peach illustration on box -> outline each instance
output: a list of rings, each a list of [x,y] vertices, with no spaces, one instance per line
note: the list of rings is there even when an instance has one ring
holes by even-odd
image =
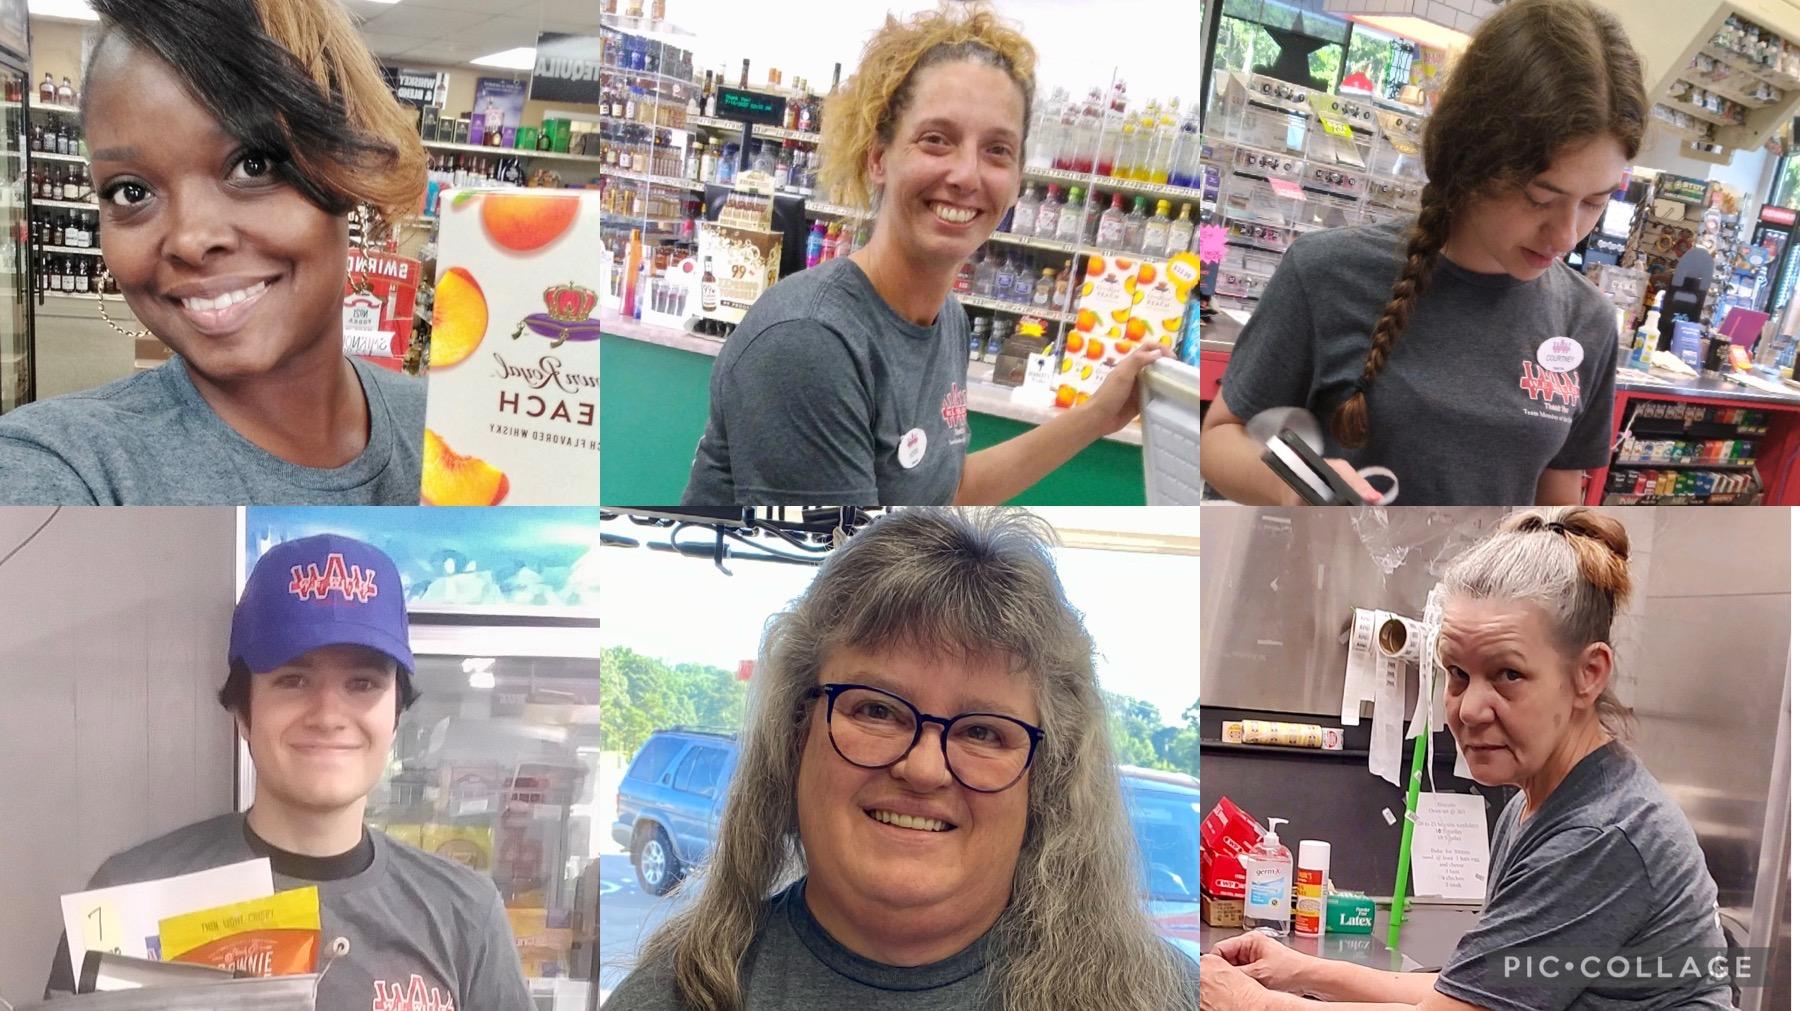
[[[485,233],[497,245],[513,252],[529,252],[544,248],[567,232],[581,210],[579,196],[550,196],[535,194],[489,193],[481,195],[481,218]]]
[[[468,358],[479,346],[485,336],[489,316],[486,298],[479,284],[468,270],[462,267],[453,267],[444,273],[435,286],[433,306],[430,362],[433,369],[452,366]]]
[[[450,449],[439,434],[426,427],[424,434],[423,466],[421,496],[422,504],[437,506],[487,506],[500,504],[509,490],[509,481],[504,473],[487,462],[476,457],[459,454]]]

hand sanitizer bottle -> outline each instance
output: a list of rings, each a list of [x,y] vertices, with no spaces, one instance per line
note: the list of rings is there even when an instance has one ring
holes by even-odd
[[[1268,830],[1257,848],[1239,858],[1246,868],[1246,887],[1243,926],[1246,931],[1261,931],[1280,937],[1288,936],[1290,927],[1293,868],[1292,853],[1280,842],[1275,826],[1288,820],[1270,817]]]

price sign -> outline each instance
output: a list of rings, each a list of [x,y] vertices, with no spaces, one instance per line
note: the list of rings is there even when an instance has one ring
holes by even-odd
[[[716,105],[718,117],[735,121],[779,127],[783,124],[786,110],[786,101],[780,97],[732,88],[719,88]]]

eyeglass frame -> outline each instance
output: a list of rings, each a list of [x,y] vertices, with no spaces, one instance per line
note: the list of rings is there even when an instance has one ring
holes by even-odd
[[[960,786],[975,792],[990,794],[1004,792],[1017,784],[1033,764],[1036,750],[1047,735],[1042,729],[1015,717],[1004,714],[978,711],[964,712],[948,718],[926,713],[906,699],[887,690],[864,684],[835,682],[821,684],[808,690],[805,696],[808,700],[823,697],[826,702],[827,738],[833,749],[844,761],[858,768],[874,770],[886,769],[906,759],[918,745],[927,723],[940,726],[940,748],[946,769]],[[831,720],[837,696],[853,688],[871,691],[900,702],[914,715],[914,731],[912,741],[894,760],[881,765],[867,765],[853,760],[844,754],[831,731]],[[948,755],[948,740],[952,726],[964,717],[985,716],[1005,719],[1025,729],[1030,743],[1026,760],[1013,780],[998,788],[984,789],[971,786],[956,773]]]

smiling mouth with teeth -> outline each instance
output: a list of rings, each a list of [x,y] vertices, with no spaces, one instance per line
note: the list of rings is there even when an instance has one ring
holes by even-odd
[[[930,205],[934,213],[939,219],[949,223],[963,224],[972,220],[977,215],[977,211],[971,208],[954,207],[950,205],[935,202]]]
[[[931,832],[943,832],[951,830],[956,827],[940,820],[901,814],[880,809],[872,809],[864,812],[872,819],[891,826],[918,831]]]
[[[180,299],[181,304],[186,308],[193,311],[216,311],[228,308],[232,305],[257,296],[264,292],[268,286],[268,282],[260,282],[251,287],[223,294],[213,298],[201,298],[193,297]]]

